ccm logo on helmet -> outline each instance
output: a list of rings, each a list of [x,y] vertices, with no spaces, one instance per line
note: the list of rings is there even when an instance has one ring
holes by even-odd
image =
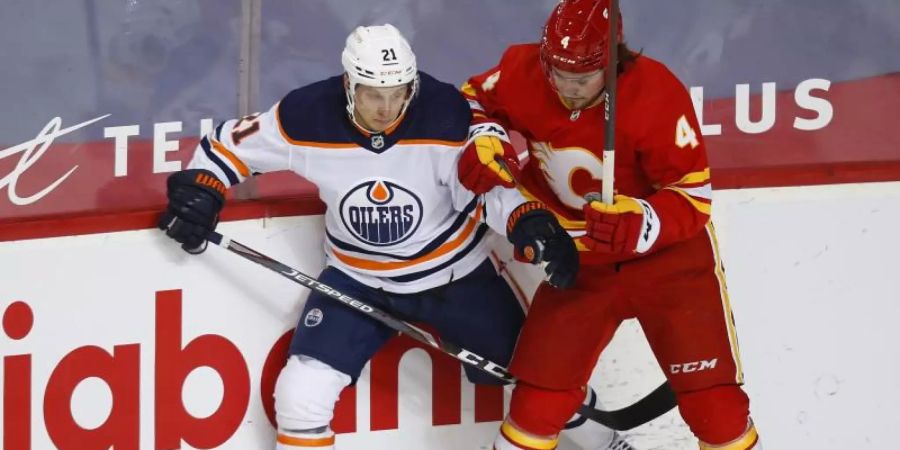
[[[342,222],[348,231],[359,240],[375,246],[387,246],[402,242],[410,237],[421,223],[423,207],[420,198],[409,190],[395,183],[378,179],[364,182],[352,188],[343,198],[340,203],[340,214]]]

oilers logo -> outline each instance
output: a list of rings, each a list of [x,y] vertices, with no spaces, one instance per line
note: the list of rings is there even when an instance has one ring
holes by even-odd
[[[340,215],[344,225],[351,234],[361,241],[374,246],[388,246],[402,242],[410,237],[421,223],[423,208],[420,198],[409,190],[393,182],[378,179],[364,182],[350,189],[340,202]]]
[[[304,318],[304,325],[307,327],[315,327],[321,323],[324,315],[322,311],[318,308],[314,308],[308,312]]]

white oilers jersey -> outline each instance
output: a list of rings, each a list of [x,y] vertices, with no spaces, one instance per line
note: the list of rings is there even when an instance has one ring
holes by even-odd
[[[487,257],[487,226],[504,236],[507,216],[526,200],[514,189],[496,188],[481,197],[473,194],[458,183],[457,162],[467,142],[471,119],[470,107],[454,87],[420,72],[420,88],[399,124],[391,132],[367,135],[354,126],[347,116],[342,76],[338,76],[294,90],[267,112],[223,123],[201,141],[189,167],[212,170],[227,186],[237,184],[253,174],[288,169],[316,184],[321,200],[327,205],[325,250],[328,264],[336,267],[365,284],[397,293],[419,292],[467,275]]]

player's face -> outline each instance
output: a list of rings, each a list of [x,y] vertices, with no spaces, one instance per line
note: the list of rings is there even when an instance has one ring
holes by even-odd
[[[384,131],[400,114],[409,94],[409,85],[390,87],[376,87],[357,85],[355,92],[355,116],[361,125],[371,131],[376,132]]]
[[[563,71],[556,68],[551,68],[551,75],[552,81],[557,91],[571,109],[581,109],[589,105],[594,102],[604,87],[604,76],[603,69],[585,73],[579,73]]]

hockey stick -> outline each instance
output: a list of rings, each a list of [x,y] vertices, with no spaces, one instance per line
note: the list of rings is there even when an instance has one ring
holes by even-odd
[[[303,273],[216,232],[212,231],[208,236],[209,241],[229,251],[258,264],[312,290],[323,294],[348,306],[421,343],[436,349],[462,362],[475,367],[504,381],[515,382],[515,378],[502,366],[474,353],[445,341],[437,339],[429,333],[402,320],[396,318],[384,311],[332,288]],[[583,416],[615,430],[626,430],[650,421],[674,408],[674,395],[669,396],[668,384],[664,384],[642,400],[628,407],[613,411],[601,411],[583,404],[578,412]]]
[[[615,132],[615,107],[618,61],[618,25],[619,15],[618,0],[611,0],[608,13],[609,17],[608,58],[605,75],[605,115],[605,142],[602,157],[602,179],[601,190],[602,202],[612,206],[614,198]]]
[[[615,106],[617,86],[618,58],[618,29],[619,13],[618,0],[610,0],[608,15],[609,24],[608,39],[608,59],[606,67],[604,93],[605,98],[604,115],[605,120],[604,145],[602,156],[602,168],[601,195],[597,197],[596,193],[589,193],[584,198],[589,202],[595,200],[611,205],[614,201],[615,132]],[[668,382],[664,382],[649,394],[637,402],[623,409],[612,411],[604,411],[582,408],[581,414],[593,420],[604,423],[598,415],[614,415],[619,421],[617,430],[628,430],[650,421],[672,409],[677,405],[675,394]]]

